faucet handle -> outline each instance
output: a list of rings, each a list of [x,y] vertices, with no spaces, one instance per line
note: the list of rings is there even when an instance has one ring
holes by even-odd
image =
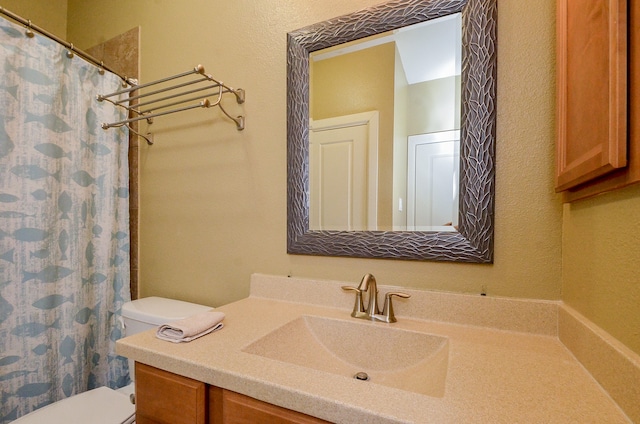
[[[361,290],[359,288],[351,286],[342,286],[341,288],[345,291],[353,291],[361,293]]]
[[[348,286],[342,286],[342,289],[346,291],[352,291],[356,292],[356,297],[353,310],[351,316],[356,317],[365,312],[362,297],[362,290],[356,287]]]
[[[392,301],[392,297],[395,296],[403,298],[408,298],[412,297],[408,294],[400,292],[390,292],[385,294],[385,300],[382,315],[384,316],[385,322],[391,323],[397,321],[394,314]]]

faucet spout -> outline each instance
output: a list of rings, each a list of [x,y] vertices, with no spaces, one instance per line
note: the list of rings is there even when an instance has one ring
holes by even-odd
[[[366,311],[366,315],[372,319],[376,315],[380,313],[377,298],[378,291],[377,287],[377,283],[375,277],[371,274],[367,273],[362,279],[358,288],[361,293],[367,292],[368,304]]]
[[[410,298],[409,294],[398,292],[390,292],[385,295],[384,307],[381,314],[377,297],[378,293],[377,283],[375,277],[371,274],[365,274],[358,287],[342,286],[342,289],[346,291],[352,291],[356,293],[356,298],[353,310],[351,316],[355,318],[392,323],[397,321],[394,314],[392,302],[392,297]],[[363,293],[367,293],[367,299],[368,305],[365,311],[364,306]]]

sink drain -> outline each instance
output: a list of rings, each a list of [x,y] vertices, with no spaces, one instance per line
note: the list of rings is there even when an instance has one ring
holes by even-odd
[[[358,380],[365,381],[369,380],[369,377],[367,373],[363,372],[359,372],[354,375],[354,378]]]

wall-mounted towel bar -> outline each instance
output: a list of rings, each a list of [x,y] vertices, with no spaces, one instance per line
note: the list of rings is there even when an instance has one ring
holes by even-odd
[[[210,75],[205,73],[205,69],[201,64],[191,70],[155,81],[138,85],[137,84],[109,94],[96,96],[98,101],[108,101],[129,111],[131,118],[113,123],[103,123],[101,128],[105,129],[127,125],[129,129],[138,134],[129,124],[145,119],[151,124],[153,118],[197,108],[208,108],[216,106],[229,118],[235,122],[238,130],[244,130],[245,119],[242,115],[234,117],[227,112],[221,102],[224,94],[230,93],[234,95],[238,104],[245,103],[245,93],[243,89],[234,89],[215,79]],[[111,97],[118,96],[129,93],[129,96],[120,100],[112,100]],[[197,78],[182,82],[177,82],[176,80],[194,76]],[[188,103],[189,105],[167,110],[165,109]],[[152,87],[152,91],[145,92],[143,91]],[[214,100],[210,100],[205,96],[212,96]],[[148,143],[152,144],[151,140],[146,138]]]

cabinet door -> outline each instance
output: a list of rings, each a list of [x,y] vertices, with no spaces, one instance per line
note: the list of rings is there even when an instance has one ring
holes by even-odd
[[[257,400],[250,397],[216,387],[210,385],[209,390],[209,400],[210,424],[254,424],[258,423],[263,424],[330,424],[329,422],[322,420],[294,411]]]
[[[556,190],[563,191],[589,181],[627,165],[627,0],[558,0],[557,27],[558,46],[557,57],[558,160]]]
[[[628,32],[628,120],[627,124],[628,132],[628,167],[618,170],[563,193],[563,201],[569,202],[617,189],[640,182],[640,1],[628,1],[628,20],[627,24]]]
[[[136,362],[135,369],[136,399],[136,424],[206,424],[206,388],[204,383],[184,377]]]

